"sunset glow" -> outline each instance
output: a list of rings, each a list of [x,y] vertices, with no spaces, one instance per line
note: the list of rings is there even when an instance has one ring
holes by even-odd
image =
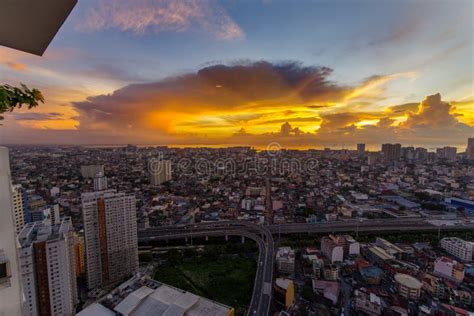
[[[166,1],[133,1],[115,0],[114,10],[107,10],[107,1],[93,0],[79,3],[43,58],[0,47],[0,80],[12,84],[24,83],[41,89],[47,102],[33,111],[21,110],[6,114],[0,137],[2,143],[154,144],[173,145],[243,145],[260,146],[275,140],[289,147],[320,147],[360,142],[378,144],[386,140],[423,145],[441,144],[458,146],[474,135],[474,90],[472,60],[473,5],[471,1],[439,2],[389,2],[379,6],[376,2],[328,1],[301,2],[286,11],[284,1],[191,1],[173,5]],[[350,13],[357,6],[360,16]]]

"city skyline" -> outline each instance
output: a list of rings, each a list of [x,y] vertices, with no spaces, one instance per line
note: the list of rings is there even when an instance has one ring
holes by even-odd
[[[132,6],[124,1],[98,0],[78,4],[42,58],[4,47],[0,48],[0,77],[4,83],[16,85],[23,83],[41,89],[47,101],[33,111],[20,110],[5,114],[0,139],[1,144],[79,144],[84,145],[135,144],[187,146],[234,146],[243,145],[263,147],[274,140],[286,148],[317,148],[365,143],[370,147],[387,142],[430,147],[449,145],[463,148],[466,138],[474,136],[474,104],[472,68],[472,2],[466,1],[428,3],[403,1],[399,2],[347,1],[332,3],[325,1],[307,1],[291,7],[283,1],[230,2],[210,1],[187,1],[178,4],[163,0],[140,0]]]

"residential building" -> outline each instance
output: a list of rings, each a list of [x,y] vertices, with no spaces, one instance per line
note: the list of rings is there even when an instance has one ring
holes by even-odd
[[[364,315],[374,316],[378,316],[382,314],[383,307],[382,302],[380,297],[372,293],[367,292],[364,288],[354,290],[354,309],[355,311],[364,313]]]
[[[171,161],[169,160],[150,160],[148,166],[149,164],[149,173],[150,181],[151,185],[156,186],[168,181],[171,180],[172,176],[171,167]]]
[[[21,186],[22,185],[12,185],[12,198],[14,218],[15,228],[16,233],[18,234],[22,229],[25,224],[25,218],[24,197],[23,190]]]
[[[330,235],[322,237],[321,242],[321,251],[332,263],[337,262],[342,262],[347,256],[352,255],[360,255],[360,245],[352,236],[348,235]]]
[[[23,315],[74,315],[77,300],[76,279],[75,268],[73,227],[69,218],[65,218],[59,224],[50,224],[46,222],[36,222],[27,224],[18,236],[20,248],[21,277],[25,301],[23,307]]]
[[[335,281],[339,280],[340,272],[340,268],[339,266],[334,264],[329,264],[331,265],[326,265],[323,267],[323,271],[324,279],[327,280]]]
[[[357,145],[357,152],[359,155],[363,155],[364,154],[366,149],[366,145],[362,143],[358,144]]]
[[[275,280],[274,295],[276,300],[286,309],[287,309],[294,304],[295,300],[295,289],[293,281],[289,279],[283,278],[278,278]]]
[[[295,255],[294,250],[289,247],[279,247],[276,256],[276,260],[278,267],[279,272],[284,274],[288,274],[290,275],[294,274],[295,268]]]
[[[422,284],[419,280],[407,274],[397,273],[394,277],[395,281],[397,285],[398,293],[403,297],[409,299],[417,299],[420,297]]]
[[[108,190],[85,193],[81,194],[83,216],[86,259],[86,271],[88,287],[91,290],[120,281],[124,278],[136,272],[138,268],[138,256],[136,210],[135,196],[123,193],[118,193],[114,190]]]
[[[468,138],[468,142],[466,151],[467,159],[472,160],[474,160],[474,138]]]
[[[20,276],[17,250],[15,236],[15,225],[12,199],[10,165],[9,153],[7,147],[0,147],[0,239],[0,315],[21,315],[22,301],[22,295],[20,283]]]
[[[440,245],[446,252],[465,262],[473,260],[474,242],[466,241],[460,238],[454,237],[448,237],[441,239]]]
[[[107,177],[101,172],[100,172],[95,175],[93,180],[94,182],[94,191],[100,191],[105,190],[108,188],[107,181]]]
[[[338,282],[330,281],[318,280],[312,279],[313,292],[316,294],[320,295],[329,300],[330,300],[333,305],[337,304],[340,292],[340,287]]]
[[[383,144],[382,147],[382,154],[384,158],[386,161],[390,161],[399,160],[401,156],[401,144]]]
[[[464,279],[464,264],[460,263],[455,260],[445,257],[440,257],[435,260],[434,267],[434,273],[441,276],[460,282]]]
[[[342,244],[338,244],[335,240],[334,238],[333,238],[325,236],[321,238],[321,252],[329,259],[331,263],[340,262],[342,262],[344,257],[344,250]]]
[[[426,160],[428,156],[428,152],[426,148],[418,147],[415,150],[415,159],[418,160],[422,161]]]
[[[425,273],[422,283],[423,283],[423,289],[435,297],[442,298],[445,294],[447,290],[447,287],[443,279],[430,273]]]
[[[323,260],[318,258],[312,261],[312,270],[313,274],[316,279],[320,279],[322,277],[323,273],[324,262]]]
[[[455,147],[444,147],[442,148],[438,148],[436,152],[438,158],[443,159],[454,161],[456,160],[457,148]]]

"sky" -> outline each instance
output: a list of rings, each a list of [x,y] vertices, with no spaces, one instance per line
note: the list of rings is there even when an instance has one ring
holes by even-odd
[[[0,129],[0,144],[71,144],[90,145],[137,144],[187,146],[233,146],[240,145],[262,147],[274,142],[288,148],[352,148],[358,143],[365,143],[371,148],[379,148],[381,143],[392,142],[431,148],[449,145],[464,148],[468,137],[474,137],[474,2],[470,0],[359,0],[292,1],[264,0],[133,0],[84,0],[79,2],[42,57],[0,47],[0,84],[23,84],[42,90],[46,102],[33,110],[20,109],[6,114]]]

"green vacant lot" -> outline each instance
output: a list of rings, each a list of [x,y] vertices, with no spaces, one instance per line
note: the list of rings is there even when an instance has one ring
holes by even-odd
[[[234,307],[237,315],[243,315],[250,302],[253,289],[256,264],[254,260],[238,255],[227,255],[216,258],[205,256],[194,256],[187,258],[176,259],[170,264],[158,267],[155,273],[154,278],[159,281],[193,293],[212,300]]]

